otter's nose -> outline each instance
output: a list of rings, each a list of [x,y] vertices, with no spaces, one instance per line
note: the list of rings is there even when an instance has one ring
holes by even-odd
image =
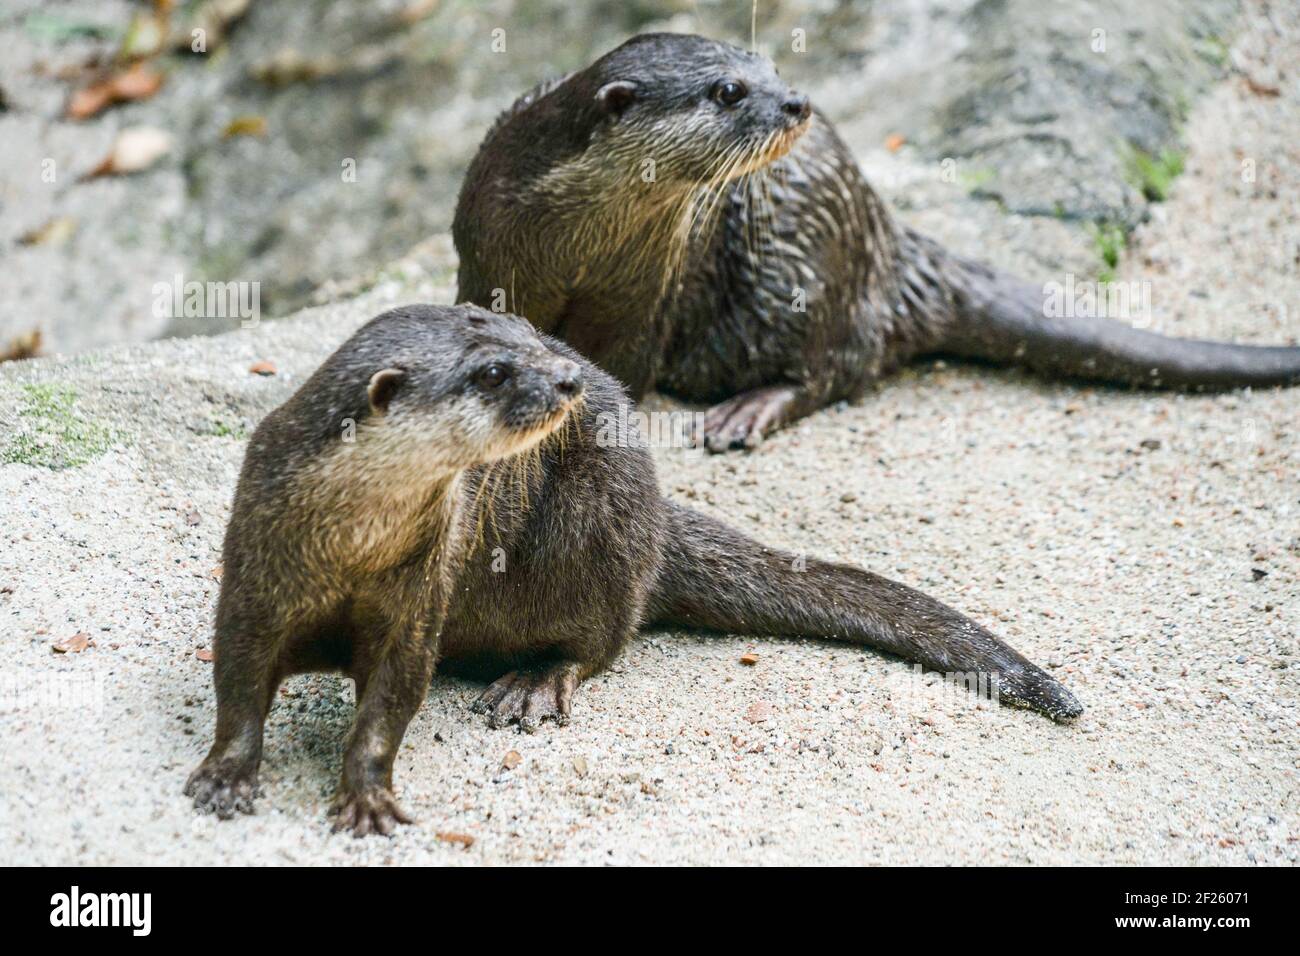
[[[566,398],[575,398],[581,394],[583,389],[582,369],[575,363],[567,362],[554,373],[553,380],[553,386],[556,392]]]
[[[811,106],[809,98],[805,95],[792,93],[782,104],[782,111],[788,116],[800,122],[807,119],[811,113]]]

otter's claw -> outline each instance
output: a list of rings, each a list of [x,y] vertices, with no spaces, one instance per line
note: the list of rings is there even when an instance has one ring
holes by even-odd
[[[214,813],[221,819],[230,819],[237,813],[250,814],[254,813],[254,799],[257,789],[256,772],[234,769],[221,764],[211,765],[205,762],[191,774],[184,788],[184,794],[193,798],[195,808],[204,813]]]
[[[796,394],[793,387],[778,386],[756,389],[739,394],[709,409],[705,414],[702,433],[696,435],[696,445],[702,444],[708,451],[716,453],[738,448],[752,449],[761,443],[765,436],[783,423],[788,409]]]
[[[413,818],[403,810],[389,789],[375,786],[352,792],[346,792],[339,795],[330,811],[334,818],[332,832],[351,830],[354,837],[363,837],[373,833],[379,833],[386,836],[391,835],[398,825],[413,823]]]
[[[572,695],[578,683],[578,666],[573,664],[561,664],[544,670],[528,671],[512,671],[491,684],[471,707],[475,713],[487,713],[489,726],[495,728],[503,727],[511,723],[517,723],[522,731],[534,733],[544,719],[552,719],[559,725],[567,724],[570,718]]]

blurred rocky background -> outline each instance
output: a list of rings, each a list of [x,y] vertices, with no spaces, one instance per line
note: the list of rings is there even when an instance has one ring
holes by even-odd
[[[1227,53],[1240,10],[1233,0],[785,0],[335,0],[6,0],[0,8],[0,356],[72,352],[107,343],[228,330],[239,318],[160,318],[153,309],[155,284],[186,280],[259,283],[262,316],[274,317],[352,289],[415,248],[431,271],[455,269],[446,236],[461,175],[489,122],[513,97],[541,79],[580,67],[633,33],[651,30],[691,31],[761,48],[834,119],[880,189],[915,222],[946,224],[947,239],[976,253],[985,230],[1017,230],[1021,268],[1072,266],[1103,275],[1115,266],[1126,235],[1179,172],[1179,127],[1198,94],[1229,71],[1238,70],[1267,95],[1281,80],[1270,68]]]

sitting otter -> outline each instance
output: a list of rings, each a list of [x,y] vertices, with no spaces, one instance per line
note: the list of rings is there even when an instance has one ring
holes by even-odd
[[[878,379],[920,355],[941,354],[1022,365],[1044,374],[1134,386],[1209,389],[1300,383],[1300,347],[1254,347],[1163,337],[1102,318],[1047,317],[1043,289],[953,254],[894,220],[825,116],[785,85],[768,59],[730,45],[690,35],[653,34],[634,37],[580,72],[536,88],[513,104],[488,132],[464,179],[454,220],[460,300],[524,315],[543,331],[563,339],[625,384],[635,399],[654,388],[692,402],[710,403],[702,438],[710,450],[755,446],[769,432],[835,401],[858,398]]]
[[[216,741],[185,787],[197,807],[225,817],[252,810],[265,719],[281,679],[304,671],[341,670],[356,682],[357,713],[348,741],[335,811],[337,828],[386,833],[410,819],[392,796],[392,766],[405,729],[424,697],[436,665],[496,676],[478,704],[494,725],[516,722],[531,730],[543,719],[567,720],[576,686],[612,661],[639,628],[659,623],[737,633],[830,638],[883,649],[943,672],[983,675],[1001,700],[1065,721],[1083,710],[1070,692],[982,627],[917,591],[857,568],[796,557],[761,545],[717,521],[664,500],[657,487],[652,455],[635,441],[612,443],[601,437],[601,423],[626,412],[627,396],[616,381],[520,318],[471,307],[415,306],[384,313],[363,327],[256,429],[249,444],[227,531],[215,637]]]

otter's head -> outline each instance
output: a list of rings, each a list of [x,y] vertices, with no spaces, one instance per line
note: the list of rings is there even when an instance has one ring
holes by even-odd
[[[379,438],[377,445],[400,447],[403,459],[429,471],[454,471],[485,464],[528,450],[561,427],[584,392],[581,365],[549,349],[526,320],[468,305],[453,307],[422,306],[399,309],[377,318],[359,334],[382,344],[384,358],[369,376],[366,393],[369,409],[366,436]]]
[[[602,121],[591,144],[635,161],[654,158],[657,180],[665,176],[699,184],[737,177],[781,158],[807,129],[813,113],[808,99],[784,84],[770,59],[734,46],[691,35],[648,34],[637,36],[604,56],[583,73]]]

